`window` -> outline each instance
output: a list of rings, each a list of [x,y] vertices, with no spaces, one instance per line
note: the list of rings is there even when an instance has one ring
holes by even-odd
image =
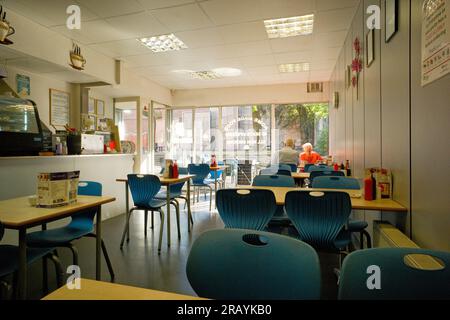
[[[154,108],[153,113],[153,119],[154,153],[154,160],[153,164],[155,172],[159,172],[164,165],[164,160],[166,157],[167,147],[168,143],[167,139],[168,135],[165,133],[170,129],[169,124],[167,120],[167,111],[165,106],[155,103],[153,105]]]
[[[171,142],[170,144],[171,148],[171,159],[177,160],[179,166],[187,167],[188,164],[192,162],[193,152],[193,128],[192,130],[193,113],[192,109],[184,109],[180,110],[172,110]]]
[[[221,132],[219,126],[219,108],[215,107],[216,108],[199,108],[195,110],[195,137],[194,141],[195,153],[195,163],[205,163],[210,161],[212,153],[216,155],[218,159],[222,158],[223,141]]]

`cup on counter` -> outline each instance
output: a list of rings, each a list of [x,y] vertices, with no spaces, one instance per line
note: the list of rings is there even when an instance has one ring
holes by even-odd
[[[28,197],[28,201],[30,205],[30,206],[35,207],[36,207],[37,203],[37,196],[35,195],[30,196]]]

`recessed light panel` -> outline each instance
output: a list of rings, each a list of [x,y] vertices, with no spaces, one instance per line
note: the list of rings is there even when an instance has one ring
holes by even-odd
[[[308,35],[313,33],[314,14],[308,15],[277,19],[265,20],[264,23],[269,39],[282,38],[301,35]]]
[[[222,77],[218,74],[212,71],[194,71],[196,72],[191,72],[190,74],[193,79],[208,80],[212,80],[221,78]]]
[[[145,38],[138,39],[140,42],[149,48],[154,52],[160,52],[175,51],[188,48],[179,38],[178,38],[173,34],[169,34],[167,35],[162,35]]]
[[[302,62],[300,63],[281,64],[277,67],[279,67],[279,72],[284,73],[303,72],[308,71],[310,70],[310,66],[308,62]]]

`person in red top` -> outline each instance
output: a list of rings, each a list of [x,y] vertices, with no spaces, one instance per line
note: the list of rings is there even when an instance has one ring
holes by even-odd
[[[300,155],[300,162],[302,162],[302,161],[306,164],[316,164],[317,162],[322,160],[322,158],[320,154],[316,152],[313,151],[313,147],[311,143],[306,143],[302,146],[304,151]]]

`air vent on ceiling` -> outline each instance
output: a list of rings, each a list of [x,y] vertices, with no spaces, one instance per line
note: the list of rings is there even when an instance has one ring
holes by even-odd
[[[314,93],[323,92],[323,83],[321,82],[317,82],[319,83],[307,83],[307,92],[310,93]]]

